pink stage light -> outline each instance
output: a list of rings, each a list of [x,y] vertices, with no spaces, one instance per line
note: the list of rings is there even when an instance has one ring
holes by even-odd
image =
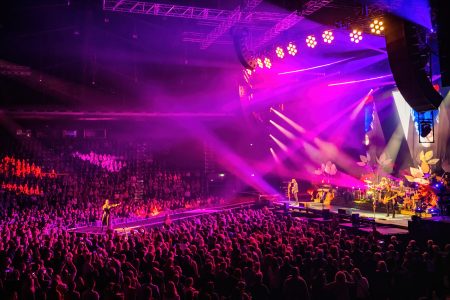
[[[363,36],[362,38],[362,32],[359,30],[355,29],[349,34],[351,42],[358,43],[362,40]]]
[[[313,35],[309,35],[306,40],[306,43],[308,47],[313,48],[317,45],[317,43],[316,39]]]
[[[283,49],[281,47],[277,47],[276,50],[277,57],[281,59],[284,58],[285,54]]]
[[[282,142],[271,134],[269,135],[274,141],[282,150],[286,152],[288,151],[288,147]]]
[[[271,110],[281,118],[292,127],[300,133],[305,133],[305,129],[301,126],[283,114],[275,109],[271,108]]]
[[[330,44],[331,44],[331,43],[334,39],[334,37],[332,31],[328,30],[327,30],[323,32],[322,37],[324,42]]]
[[[393,74],[390,74],[386,75],[376,77],[370,78],[369,78],[358,80],[349,81],[345,82],[335,83],[328,84],[329,87],[332,86],[348,85],[349,84],[359,83],[369,81],[371,81],[384,78],[391,77],[392,75]]]
[[[295,140],[296,138],[294,134],[280,125],[276,123],[272,120],[268,121],[273,125],[281,132],[287,137],[292,140]]]
[[[307,71],[311,70],[325,67],[340,63],[345,61],[353,59],[355,57],[350,57],[352,58],[349,58],[341,60],[326,64],[316,66],[302,69],[290,71],[282,72],[278,73],[278,75],[283,75],[295,73]]]
[[[272,66],[271,60],[270,59],[266,57],[264,60],[264,64],[266,67],[266,68],[270,69]]]
[[[355,120],[359,113],[364,107],[367,102],[371,99],[371,96],[374,91],[375,90],[371,89],[369,91],[362,99],[352,112],[350,116],[350,120]]]
[[[271,146],[270,151],[271,152],[273,159],[276,161],[274,162],[280,163],[280,160],[278,156],[272,147]]]
[[[290,42],[287,47],[288,53],[289,55],[294,56],[296,55],[298,51],[297,52],[297,48],[295,44],[291,42]]]

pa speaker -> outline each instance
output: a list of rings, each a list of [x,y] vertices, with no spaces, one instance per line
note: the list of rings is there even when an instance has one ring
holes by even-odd
[[[249,33],[246,28],[234,28],[232,32],[233,40],[234,45],[236,53],[241,64],[247,69],[253,70],[256,66],[256,60],[254,59],[252,51],[249,50],[248,43],[248,37]]]
[[[385,37],[386,41],[388,58],[393,77],[400,92],[406,101],[415,111],[420,112],[437,109],[442,102],[443,98],[434,88],[427,75],[426,66],[429,60],[428,57],[429,54],[427,48],[423,45],[422,36],[425,31],[421,26],[408,21],[393,15],[388,15],[385,30]]]
[[[450,40],[449,36],[450,28],[450,10],[445,6],[448,5],[447,1],[439,0],[431,0],[430,2],[432,10],[432,15],[435,16],[435,20],[436,24],[439,49],[439,57],[441,78],[442,86],[446,87],[450,87]]]

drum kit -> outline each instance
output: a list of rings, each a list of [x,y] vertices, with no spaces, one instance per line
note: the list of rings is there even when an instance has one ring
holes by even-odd
[[[367,179],[363,181],[367,184],[367,186],[368,188],[365,193],[365,198],[371,202],[380,201],[381,201],[382,196],[381,193],[385,186],[385,183],[384,185],[383,181],[378,184],[373,183],[373,181]]]
[[[334,191],[330,188],[332,187],[323,186],[325,187],[319,188],[316,191],[312,196],[312,200],[315,202],[321,203],[325,205],[329,205],[334,198],[335,196]]]

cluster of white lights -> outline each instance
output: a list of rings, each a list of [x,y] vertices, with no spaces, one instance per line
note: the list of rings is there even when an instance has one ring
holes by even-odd
[[[291,43],[289,43],[287,47],[287,48],[289,55],[295,56],[297,53],[297,48],[295,44]]]
[[[259,58],[257,58],[257,61],[256,61],[259,68],[263,68],[264,66],[262,60]]]
[[[280,59],[284,58],[285,54],[282,48],[281,47],[277,47],[276,50],[277,57],[282,58]]]
[[[383,21],[375,20],[370,24],[371,32],[377,34],[381,34],[384,30]],[[256,58],[256,65],[261,69],[265,67],[271,70],[272,64],[270,58],[267,57],[263,58]],[[361,30],[357,29],[353,29],[349,34],[351,42],[356,43],[361,42],[363,38]],[[331,44],[334,39],[333,32],[330,30],[325,30],[322,35],[323,41],[326,43]],[[317,41],[314,35],[308,35],[306,39],[306,43],[308,47],[313,48],[317,47]],[[291,41],[286,48],[288,54],[292,56],[296,55],[298,51],[297,46]],[[277,46],[275,52],[278,58],[283,59],[286,55],[285,51],[283,47]],[[251,70],[247,70],[248,75],[252,75]]]
[[[323,32],[322,37],[324,42],[330,44],[331,44],[331,43],[334,39],[334,37],[332,31],[327,30]]]
[[[308,47],[313,48],[317,45],[317,42],[314,36],[313,35],[309,35],[306,40],[306,43]]]
[[[272,65],[271,61],[270,59],[266,57],[264,60],[264,65],[265,63],[266,68],[270,69]]]
[[[372,33],[381,34],[384,30],[383,22],[376,19],[370,24],[371,31]]]
[[[362,40],[363,36],[362,38],[362,32],[356,29],[354,29],[350,34],[350,38],[351,42],[358,43]]]

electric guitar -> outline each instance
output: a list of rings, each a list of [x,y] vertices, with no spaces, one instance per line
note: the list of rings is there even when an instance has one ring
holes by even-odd
[[[382,201],[384,205],[385,204],[386,204],[390,201],[398,197],[398,194],[397,193],[393,193],[395,194],[390,197],[384,197]]]

